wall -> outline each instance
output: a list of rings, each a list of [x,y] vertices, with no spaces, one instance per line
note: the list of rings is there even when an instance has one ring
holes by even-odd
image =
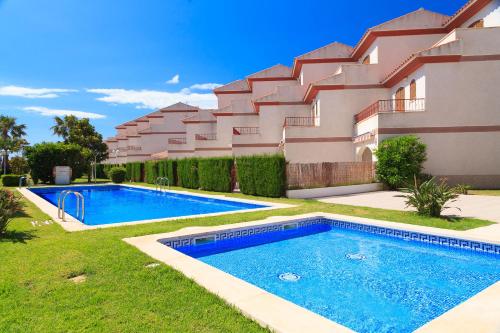
[[[500,26],[500,0],[493,0],[480,11],[475,15],[465,22],[462,27],[466,28],[476,21],[480,19],[484,19],[484,27],[489,27]]]

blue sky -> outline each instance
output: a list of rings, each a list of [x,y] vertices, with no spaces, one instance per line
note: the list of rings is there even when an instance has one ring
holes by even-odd
[[[106,137],[114,135],[114,126],[163,106],[179,101],[206,106],[214,106],[215,98],[207,88],[217,84],[229,82],[278,63],[291,65],[293,57],[335,41],[355,45],[366,29],[421,7],[450,15],[464,4],[466,0],[372,1],[322,1],[258,0],[250,1],[188,0],[0,0],[0,113],[15,116],[20,122],[28,125],[28,140],[32,143],[55,140],[50,131],[55,114],[75,113],[81,116],[90,116],[94,125]]]

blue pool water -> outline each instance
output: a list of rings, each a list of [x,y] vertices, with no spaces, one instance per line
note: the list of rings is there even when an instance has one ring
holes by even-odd
[[[326,221],[322,223],[283,231],[271,232],[192,246],[179,247],[178,250],[312,311],[359,332],[410,332],[500,280],[500,255],[483,253],[375,234],[333,226]]]
[[[181,194],[114,185],[107,186],[94,186],[35,188],[29,189],[33,192],[56,206],[59,195],[64,190],[69,189],[82,193],[85,199],[85,218],[84,223],[88,225],[97,225],[144,220],[176,217],[252,209],[263,208],[267,206],[227,200],[215,199],[191,195]],[[76,217],[76,197],[70,194],[66,199],[65,209],[66,213]]]

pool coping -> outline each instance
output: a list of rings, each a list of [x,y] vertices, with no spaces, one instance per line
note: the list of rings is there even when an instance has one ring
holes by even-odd
[[[321,217],[354,223],[433,235],[494,244],[500,244],[500,240],[486,237],[479,238],[464,231],[458,231],[349,216],[319,212],[290,216],[275,216],[262,220],[217,226],[205,227],[188,227],[172,232],[126,238],[122,239],[153,258],[179,271],[242,312],[246,316],[276,332],[298,333],[307,331],[322,332],[353,332],[352,330],[249,283],[182,253],[159,242],[174,241],[187,237],[198,238],[220,232],[243,229],[248,227],[282,225],[294,220],[317,217]],[[468,331],[483,332],[500,332],[500,301],[500,281],[499,281],[417,329],[419,333]]]
[[[186,195],[237,202],[252,204],[265,205],[269,207],[257,208],[202,214],[152,219],[140,220],[98,225],[86,225],[66,212],[66,221],[62,221],[58,216],[58,210],[56,206],[29,190],[29,189],[59,187],[67,187],[65,186],[56,186],[33,186],[29,188],[17,188],[18,192],[49,216],[64,229],[69,232],[92,230],[104,228],[117,227],[150,223],[166,222],[175,220],[199,218],[252,212],[278,209],[295,207],[295,205],[285,204],[266,201],[236,198],[223,195],[213,194],[195,193],[187,191],[171,190],[165,190],[162,192],[167,192]],[[112,185],[137,188],[153,191],[157,191],[156,189],[146,186],[127,184],[113,184],[108,183],[104,184],[85,184],[71,185],[75,187],[98,186],[108,186]]]

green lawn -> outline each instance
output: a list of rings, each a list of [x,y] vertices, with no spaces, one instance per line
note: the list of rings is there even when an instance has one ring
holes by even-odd
[[[0,332],[76,332],[81,331],[104,332],[261,332],[265,330],[222,301],[176,271],[164,265],[153,268],[144,267],[153,260],[124,242],[121,238],[171,231],[188,226],[199,225],[215,225],[255,220],[274,215],[291,215],[320,211],[461,230],[488,225],[487,221],[468,219],[453,221],[423,218],[411,213],[328,204],[305,200],[274,199],[273,201],[299,205],[293,208],[148,224],[71,233],[66,233],[57,223],[34,227],[30,221],[43,221],[49,218],[30,203],[25,202],[25,212],[14,219],[10,226],[8,236],[0,241]],[[84,273],[88,278],[84,283],[76,284],[67,279]],[[230,194],[235,197],[250,197],[239,194]]]
[[[473,195],[477,195],[494,196],[500,196],[500,190],[469,190],[469,194]]]

